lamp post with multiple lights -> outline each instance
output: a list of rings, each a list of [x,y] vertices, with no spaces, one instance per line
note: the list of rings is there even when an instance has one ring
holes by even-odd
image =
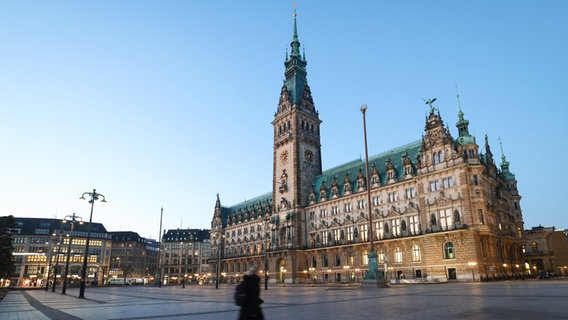
[[[48,291],[49,287],[49,280],[50,274],[53,268],[53,270],[54,278],[53,276],[53,281],[54,283],[56,279],[58,260],[59,248],[59,244],[61,240],[62,233],[60,231],[59,234],[53,234],[50,240],[51,244],[49,259],[48,271],[47,273],[45,291]],[[59,235],[59,242],[57,243],[57,247],[56,258],[57,262],[54,266],[53,264],[53,254],[55,250],[56,247],[54,241],[56,239],[57,235]]]
[[[89,196],[90,198],[88,202],[91,204],[90,215],[87,233],[87,237],[83,263],[81,278],[80,287],[79,298],[84,298],[85,286],[87,274],[87,267],[89,246],[91,231],[92,218],[94,205],[94,202],[100,198],[102,198],[101,202],[106,202],[104,195],[96,192],[96,188],[91,192],[85,192],[81,195],[80,199],[85,201],[85,195]]]
[[[367,143],[366,124],[366,115],[367,105],[362,105],[360,109],[363,117],[364,140],[365,150],[366,177],[367,199],[367,204],[369,219],[369,239],[370,247],[368,255],[368,269],[365,273],[364,281],[365,279],[369,282],[376,282],[376,287],[382,286],[386,286],[386,283],[384,282],[384,278],[378,269],[378,262],[377,255],[374,250],[373,238],[374,238],[372,217],[371,198],[370,183],[369,160]]]
[[[217,231],[218,229],[217,236],[217,250],[218,255],[216,273],[216,281],[215,288],[218,289],[219,285],[220,278],[221,260],[222,241],[224,237],[222,234],[223,231],[222,226],[218,226]]]
[[[267,216],[264,221],[265,237],[265,243],[264,270],[264,282],[265,290],[268,290],[269,268],[268,259],[269,242],[270,236],[270,229],[269,231],[270,224],[270,220]]]
[[[66,262],[64,278],[63,279],[62,294],[66,294],[67,280],[69,268],[70,256],[71,249],[73,238],[74,226],[76,222],[78,222],[82,225],[82,218],[73,213],[72,215],[69,215],[64,218],[63,223],[70,223],[71,227],[68,240],[68,244],[66,256]]]

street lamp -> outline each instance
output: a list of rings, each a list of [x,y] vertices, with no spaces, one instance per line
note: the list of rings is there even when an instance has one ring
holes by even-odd
[[[367,199],[368,214],[369,216],[369,235],[370,247],[368,255],[368,269],[365,273],[364,280],[370,280],[376,282],[377,288],[381,282],[381,286],[385,286],[384,279],[379,272],[378,269],[377,255],[374,250],[373,239],[374,235],[373,233],[373,229],[371,201],[370,178],[369,165],[369,160],[367,143],[366,124],[366,115],[367,105],[362,105],[360,109],[363,117],[364,140],[365,150],[366,177]]]
[[[66,257],[66,264],[64,277],[63,282],[62,290],[62,294],[66,294],[67,280],[69,267],[70,257],[71,247],[73,238],[73,234],[75,222],[80,222],[78,223],[82,224],[82,218],[73,213],[72,215],[69,215],[64,218],[63,223],[65,223],[69,222],[71,225],[71,227],[69,235],[67,252]]]
[[[56,259],[56,263],[54,267],[53,281],[52,288],[51,292],[55,292],[56,284],[57,271],[59,267],[59,257],[61,252],[61,248],[62,238],[63,232],[60,231],[59,233],[59,237],[57,245],[57,252]]]
[[[185,271],[186,270],[182,270],[182,266],[183,252],[184,244],[182,241],[181,243],[179,257],[180,257],[179,264],[179,272],[180,276],[179,276],[182,286],[182,288],[185,288]],[[183,271],[183,277],[181,276],[182,272]]]
[[[223,231],[222,226],[218,226],[217,229],[218,230],[217,235],[217,248],[218,252],[217,267],[216,281],[215,288],[218,289],[219,285],[220,275],[221,259],[222,241],[223,237],[222,232]]]
[[[53,280],[55,283],[56,271],[57,271],[55,266],[52,267],[53,261],[53,254],[55,250],[55,246],[54,241],[56,238],[57,234],[53,233],[50,239],[50,252],[48,262],[49,260],[48,266],[48,270],[47,274],[46,279],[45,291],[48,291],[49,287],[49,275],[53,268],[54,275],[54,279]],[[59,233],[59,240],[61,240],[61,233]],[[55,258],[58,259],[58,256]],[[58,245],[59,247],[59,242]]]
[[[268,241],[270,237],[269,228],[270,224],[269,226],[270,221],[268,217],[266,217],[264,221],[265,233],[265,243],[264,270],[264,280],[265,290],[268,290],[269,266],[268,263],[268,255],[269,243]]]
[[[92,217],[93,213],[94,203],[100,197],[102,198],[101,202],[106,202],[104,195],[97,193],[95,188],[92,192],[84,192],[79,199],[85,200],[85,195],[88,195],[90,198],[89,203],[91,204],[90,215],[87,233],[87,237],[85,251],[84,255],[82,272],[80,286],[79,298],[84,298],[85,284],[86,279],[87,275],[87,265],[89,246],[91,229]]]
[[[346,265],[344,266],[343,267],[343,268],[346,272],[346,282],[349,282],[351,280],[349,276],[349,272],[350,266]]]

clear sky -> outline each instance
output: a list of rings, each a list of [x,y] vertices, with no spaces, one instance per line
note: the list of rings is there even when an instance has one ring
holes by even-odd
[[[135,231],[145,237],[157,238],[159,230],[160,208],[164,208],[163,228],[210,228],[217,192],[223,205],[229,206],[272,191],[272,123],[284,77],[284,60],[293,32],[293,1],[4,1],[0,5],[0,215],[61,218],[75,212],[88,221],[89,204],[78,196],[95,188],[109,201],[95,204],[93,220],[104,224],[108,231]],[[457,107],[456,86],[470,130],[482,147],[486,133],[498,164],[501,156],[499,138],[521,193],[525,229],[540,225],[567,228],[566,194],[568,138],[568,1],[319,1],[311,0],[297,2],[299,39],[306,51],[308,79],[320,117],[323,167],[327,169],[364,156],[361,104],[368,104],[367,125],[370,155],[376,154],[421,139],[428,107],[422,99],[437,98],[436,106],[456,138]]]

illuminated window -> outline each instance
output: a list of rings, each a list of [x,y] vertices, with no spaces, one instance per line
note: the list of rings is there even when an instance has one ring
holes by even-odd
[[[412,256],[412,260],[415,262],[421,261],[421,250],[419,246],[418,245],[414,245],[412,251],[413,249]]]
[[[454,244],[451,242],[447,242],[444,246],[444,259],[455,259],[455,251]]]
[[[402,251],[398,246],[395,250],[395,263],[402,263]]]
[[[414,235],[419,234],[419,221],[418,216],[412,216],[410,217],[409,218],[409,232]]]

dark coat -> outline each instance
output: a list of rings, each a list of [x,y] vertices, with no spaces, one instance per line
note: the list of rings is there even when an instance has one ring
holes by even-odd
[[[264,301],[260,297],[260,279],[258,275],[255,274],[251,275],[246,275],[242,278],[246,285],[246,290],[249,298],[248,303],[244,306],[242,306],[239,315],[239,320],[244,320],[255,319],[264,320],[263,314],[260,305]]]

